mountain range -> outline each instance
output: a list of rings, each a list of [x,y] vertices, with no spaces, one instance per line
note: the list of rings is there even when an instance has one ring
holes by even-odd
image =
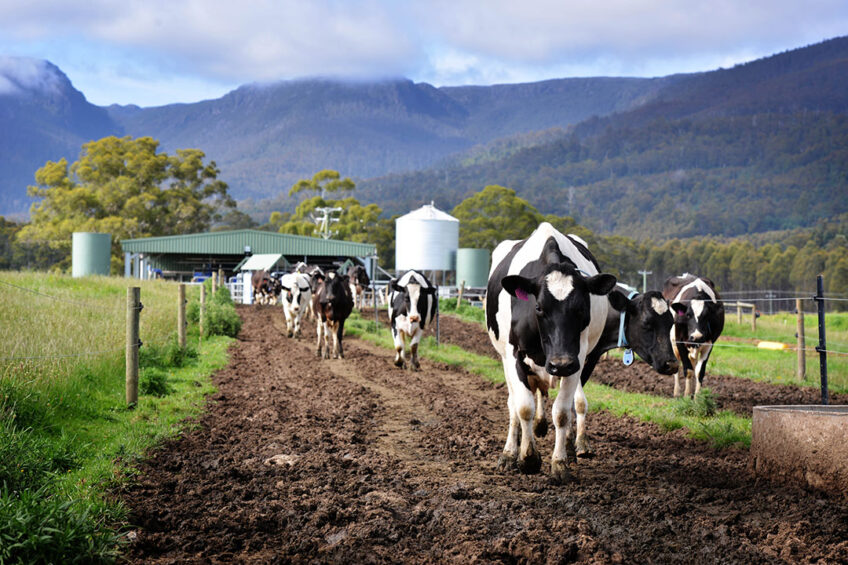
[[[89,104],[59,69],[45,60],[0,58],[0,215],[22,214],[29,204],[25,186],[34,183],[33,173],[48,160],[76,160],[83,142],[109,135],[152,136],[169,153],[180,148],[199,148],[218,165],[240,207],[265,221],[269,210],[290,211],[297,201],[286,196],[293,183],[328,167],[356,179],[358,199],[377,203],[388,213],[402,213],[431,200],[447,210],[490,183],[509,186],[546,213],[569,214],[598,231],[660,237],[706,234],[728,235],[805,225],[822,217],[845,212],[848,193],[845,114],[848,109],[848,36],[782,53],[728,69],[655,78],[569,78],[522,84],[439,88],[403,79],[369,82],[301,80],[243,86],[218,99],[148,108],[121,106],[100,107]],[[744,203],[723,221],[709,220],[732,200]],[[664,214],[677,221],[663,222]]]

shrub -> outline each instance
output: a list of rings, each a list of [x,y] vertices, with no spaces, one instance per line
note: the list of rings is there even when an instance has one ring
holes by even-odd
[[[159,397],[163,397],[173,392],[173,388],[167,383],[168,375],[164,370],[157,368],[145,368],[140,372],[139,379],[139,391],[143,394]]]
[[[232,337],[236,337],[241,328],[242,323],[236,311],[228,289],[223,286],[218,288],[215,294],[207,293],[206,318],[203,330],[204,337],[215,335],[222,335]],[[187,319],[191,324],[200,324],[200,307],[199,300],[192,300],[188,305],[186,313]]]
[[[207,304],[206,313],[206,319],[204,325],[203,332],[204,336],[217,335],[222,335],[232,337],[236,337],[241,328],[242,322],[231,302],[228,304],[223,304],[211,302]]]
[[[185,347],[180,347],[177,342],[176,338],[171,338],[165,344],[145,343],[139,350],[139,363],[140,367],[172,368],[179,368],[187,366],[193,363],[197,359],[198,354],[194,346],[188,345]]]

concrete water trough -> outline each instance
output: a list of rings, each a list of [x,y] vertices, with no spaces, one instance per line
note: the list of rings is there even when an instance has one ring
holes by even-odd
[[[756,406],[753,411],[752,438],[750,453],[750,467],[756,475],[784,483],[810,487],[848,498],[848,406],[808,405],[789,405],[785,406]]]

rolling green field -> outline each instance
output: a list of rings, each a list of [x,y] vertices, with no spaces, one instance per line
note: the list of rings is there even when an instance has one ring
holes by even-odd
[[[104,277],[73,278],[42,273],[1,272],[0,281],[0,405],[0,563],[93,563],[114,561],[122,538],[116,533],[124,516],[122,507],[107,497],[107,492],[129,476],[138,457],[163,439],[180,433],[189,418],[204,410],[206,395],[213,391],[209,375],[226,364],[230,338],[212,335],[201,342],[195,326],[189,328],[189,347],[181,348],[176,345],[177,284]],[[132,410],[125,403],[126,287],[141,286],[140,357],[139,403]],[[189,296],[197,297],[198,288],[190,288]]]

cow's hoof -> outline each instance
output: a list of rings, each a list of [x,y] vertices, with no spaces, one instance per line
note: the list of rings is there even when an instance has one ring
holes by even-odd
[[[400,368],[404,368],[404,361],[401,359],[395,359],[394,364],[396,367]]]
[[[515,471],[517,468],[516,459],[512,454],[502,453],[498,460],[497,469],[500,472],[508,472]]]
[[[420,369],[420,365],[417,361],[413,361],[410,365],[410,369],[413,371],[419,371]]]
[[[535,423],[534,429],[534,433],[536,437],[543,437],[547,435],[548,429],[548,423],[546,419],[541,419]]]
[[[577,439],[575,447],[576,457],[583,458],[591,458],[595,456],[595,452],[588,441],[585,437],[581,437]]]
[[[540,472],[542,462],[541,455],[536,451],[535,451],[523,459],[519,459],[517,464],[519,471],[525,474],[536,474]]]
[[[551,465],[551,481],[555,484],[567,484],[572,481],[572,476],[568,461],[566,460],[552,460]]]

